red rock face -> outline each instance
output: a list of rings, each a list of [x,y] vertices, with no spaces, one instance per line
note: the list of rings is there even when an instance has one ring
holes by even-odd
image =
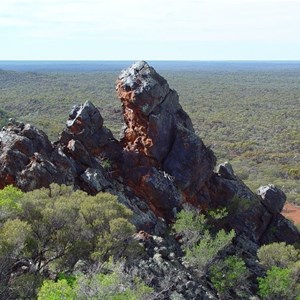
[[[121,72],[116,87],[117,93],[122,103],[124,117],[124,121],[126,125],[126,129],[124,131],[123,145],[125,150],[137,152],[149,157],[152,156],[151,149],[156,146],[155,140],[159,135],[154,125],[149,122],[150,115],[153,114],[154,109],[164,100],[169,91],[169,87],[165,79],[156,73],[154,69],[150,67],[144,62],[135,63],[131,68]]]
[[[191,120],[180,105],[177,93],[169,88],[167,81],[163,78],[151,67],[147,63],[142,61],[135,64],[120,74],[116,87],[117,93],[122,103],[125,125],[124,136],[121,141],[125,152],[133,153],[137,156],[144,157],[143,174],[134,181],[127,175],[127,181],[133,190],[147,200],[151,206],[160,211],[165,216],[171,214],[172,208],[181,206],[182,202],[186,201],[198,204],[203,204],[198,194],[212,175],[216,159],[212,152],[204,146],[201,140],[194,132]],[[166,185],[166,177],[177,192],[176,203],[172,202],[167,194],[169,189]],[[126,162],[133,172],[139,173],[141,166],[131,162]],[[151,183],[161,181],[161,193],[155,193]],[[126,160],[130,160],[134,156],[125,153]],[[154,180],[153,167],[157,170]]]

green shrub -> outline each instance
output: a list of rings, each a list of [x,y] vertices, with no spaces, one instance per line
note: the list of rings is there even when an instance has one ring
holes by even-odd
[[[15,217],[20,211],[21,210],[20,205],[20,200],[24,194],[22,191],[17,188],[13,186],[9,185],[4,188],[4,189],[0,190],[0,223],[8,219],[9,218]]]
[[[176,217],[176,221],[173,226],[174,230],[182,235],[184,244],[188,247],[195,244],[199,240],[201,236],[207,228],[207,220],[204,214],[200,214],[200,212],[196,210],[189,207],[185,208],[178,213]]]
[[[230,244],[235,234],[233,230],[227,233],[222,229],[217,233],[215,237],[210,234],[209,231],[206,231],[198,243],[190,247],[185,248],[186,253],[185,260],[188,264],[204,270],[206,266],[210,264],[220,251]]]
[[[175,231],[179,233],[183,236],[182,241],[182,246],[185,253],[184,261],[190,265],[199,268],[199,271],[205,271],[206,267],[210,264],[220,251],[230,244],[235,234],[234,230],[227,233],[222,229],[216,231],[216,227],[212,225],[218,220],[222,219],[227,213],[223,210],[218,210],[214,212],[210,212],[207,217],[195,210],[189,209],[187,210],[182,210],[178,215],[173,227]]]
[[[300,289],[299,278],[295,278],[293,272],[292,268],[280,268],[274,265],[267,273],[266,277],[262,278],[258,277],[259,286],[259,290],[258,294],[264,299],[283,299],[290,300],[299,299],[300,295]]]
[[[21,255],[23,251],[26,246],[26,241],[30,233],[31,228],[27,223],[18,219],[12,220],[7,220],[0,229],[0,253],[1,257],[10,257],[11,259],[15,259]]]
[[[248,271],[246,267],[245,262],[240,258],[236,256],[230,256],[216,263],[210,268],[210,275],[211,281],[221,297],[227,297],[229,290],[234,290],[237,295],[242,294],[242,290],[246,288],[245,284],[248,275]]]
[[[300,251],[293,246],[291,245],[287,245],[286,243],[282,242],[280,243],[274,243],[266,245],[261,246],[258,251],[257,254],[260,264],[261,264],[267,268],[271,268],[275,266],[283,268],[287,267],[295,263],[300,257]]]
[[[44,281],[42,286],[38,293],[38,300],[73,300],[77,299],[76,297],[76,293],[73,288],[69,285],[66,279],[62,279],[55,282],[50,280],[46,280]]]
[[[113,263],[111,259],[108,263],[101,265],[90,272],[77,274],[71,281],[64,278],[58,280],[57,282],[49,280],[45,280],[38,293],[38,300],[58,300],[63,299],[68,300],[83,299],[116,300],[142,300],[146,298],[146,296],[152,293],[153,289],[144,284],[140,279],[124,272],[124,267],[122,263]]]
[[[26,222],[16,219],[10,220],[9,218],[3,225],[0,229],[0,298],[3,299],[9,298],[12,293],[16,295],[20,289],[18,284],[12,288],[11,284],[13,283],[10,279],[10,277],[13,272],[13,267],[15,263],[26,255],[26,242],[28,237],[30,233],[30,226]],[[19,281],[15,280],[14,282]]]
[[[120,276],[121,275],[114,272],[109,274],[95,274],[90,277],[84,276],[78,277],[77,294],[78,299],[90,299],[113,300],[141,300],[145,299],[145,296],[152,293],[153,289],[145,285],[142,281],[137,278],[134,279],[130,278],[126,278],[124,275]]]
[[[52,270],[56,272],[63,272],[65,268],[72,268],[78,260],[88,260],[92,258],[97,260],[104,261],[112,255],[117,256],[122,254],[128,243],[126,240],[131,236],[136,228],[129,222],[132,212],[117,201],[116,197],[107,193],[100,193],[95,196],[89,196],[85,193],[81,191],[73,192],[72,187],[60,186],[54,184],[48,189],[44,189],[37,190],[27,193],[21,202],[22,208],[22,218],[28,222],[32,229],[30,242],[28,244],[28,250],[34,258],[34,262],[40,271],[51,266]]]

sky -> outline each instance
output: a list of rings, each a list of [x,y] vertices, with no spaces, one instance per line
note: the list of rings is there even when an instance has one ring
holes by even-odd
[[[300,60],[300,0],[0,0],[0,60],[167,60]]]

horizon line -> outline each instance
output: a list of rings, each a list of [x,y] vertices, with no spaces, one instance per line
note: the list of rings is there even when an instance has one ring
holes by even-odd
[[[115,59],[117,60],[109,59],[36,59],[38,60],[32,59],[0,59],[0,62],[117,62],[140,61],[144,61],[167,62],[300,62],[300,59],[286,59],[288,60],[280,59],[242,59],[244,60],[236,59],[237,60],[231,59],[208,59],[210,60],[202,59],[147,59]]]

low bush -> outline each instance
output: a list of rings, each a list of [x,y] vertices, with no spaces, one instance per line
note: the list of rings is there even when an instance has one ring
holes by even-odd
[[[234,291],[236,295],[241,296],[243,292],[247,287],[247,281],[248,271],[244,261],[240,258],[236,256],[229,256],[223,260],[216,262],[210,269],[210,278],[220,297],[226,299],[230,293],[230,292]]]
[[[182,234],[182,246],[185,253],[184,259],[187,264],[196,267],[200,271],[205,272],[208,266],[216,257],[219,251],[220,251],[230,244],[236,233],[232,230],[227,233],[224,229],[218,230],[212,225],[217,220],[224,218],[226,214],[224,210],[208,213],[208,215],[200,214],[199,211],[189,208],[181,211],[177,216],[176,221],[173,227],[177,233]]]
[[[257,254],[260,264],[269,269],[275,266],[281,268],[285,268],[293,264],[300,259],[300,251],[297,249],[292,245],[287,245],[286,243],[282,242],[280,243],[274,243],[266,245],[261,246],[258,251]]]
[[[264,299],[271,300],[275,299],[296,300],[294,299],[300,300],[300,288],[299,277],[294,277],[293,269],[289,268],[280,268],[274,265],[267,273],[266,277],[258,278],[259,286],[259,290],[258,294]]]

